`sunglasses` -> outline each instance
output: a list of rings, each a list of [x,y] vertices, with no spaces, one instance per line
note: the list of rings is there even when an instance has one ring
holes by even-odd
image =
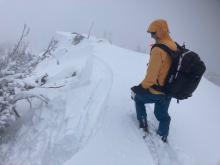
[[[154,38],[156,37],[156,32],[150,32],[151,37]]]
[[[150,32],[151,35],[156,35],[156,32]]]

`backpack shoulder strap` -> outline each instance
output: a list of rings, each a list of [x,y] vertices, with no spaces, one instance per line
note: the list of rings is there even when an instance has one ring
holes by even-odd
[[[167,54],[173,58],[177,57],[176,56],[176,52],[169,48],[167,45],[163,44],[154,44],[151,49],[152,52],[153,48],[158,47],[165,51]]]
[[[176,41],[175,43],[176,45],[178,50],[180,50],[184,48],[185,50],[185,43],[183,43],[183,46],[180,46]]]

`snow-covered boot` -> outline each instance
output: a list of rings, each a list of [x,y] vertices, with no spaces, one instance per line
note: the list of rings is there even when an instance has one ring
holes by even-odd
[[[144,123],[141,121],[139,121],[139,128],[144,128]]]
[[[148,133],[149,132],[148,125],[147,123],[145,124],[143,130],[144,128],[144,131]]]
[[[142,119],[144,120],[140,120],[139,123],[139,128],[144,128],[142,129],[146,132],[149,132],[148,128],[147,119]]]
[[[167,136],[161,136],[161,140],[165,143],[167,143]]]
[[[162,141],[165,143],[167,143],[167,136],[166,135],[162,135],[160,131],[157,131],[157,135],[159,135],[160,136]]]

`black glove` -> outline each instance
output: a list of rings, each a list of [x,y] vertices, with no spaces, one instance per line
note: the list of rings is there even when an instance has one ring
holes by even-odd
[[[139,86],[134,86],[130,89],[136,94],[142,94],[146,92],[146,89],[143,88],[141,84],[137,85]]]

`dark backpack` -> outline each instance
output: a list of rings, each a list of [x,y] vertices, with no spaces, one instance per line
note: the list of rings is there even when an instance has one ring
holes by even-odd
[[[188,99],[186,98],[191,97],[193,92],[194,92],[198,85],[206,69],[206,67],[204,63],[200,58],[198,54],[185,48],[185,45],[181,46],[176,43],[177,45],[177,51],[172,50],[167,46],[163,44],[154,44],[151,50],[155,47],[158,47],[165,51],[172,59],[172,63],[166,79],[165,82],[164,86],[157,85],[153,85],[152,87],[157,90],[161,91],[170,96],[179,100]]]

